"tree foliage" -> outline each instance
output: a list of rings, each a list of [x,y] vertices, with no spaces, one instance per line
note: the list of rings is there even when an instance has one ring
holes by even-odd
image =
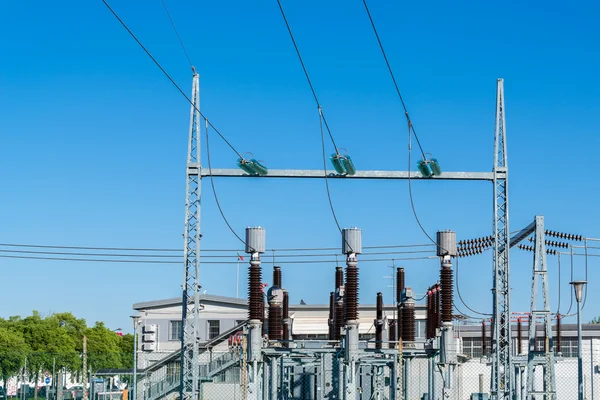
[[[82,374],[83,338],[87,336],[87,347],[88,365],[93,371],[104,368],[131,368],[133,363],[133,335],[120,336],[106,327],[103,322],[96,322],[94,326],[88,327],[85,320],[76,318],[72,313],[58,313],[43,317],[38,311],[33,311],[31,315],[26,317],[14,316],[7,319],[0,319],[0,377],[5,381],[9,378],[18,374],[27,359],[27,370],[32,381],[37,381],[45,369],[51,370],[54,364],[57,369],[64,368],[73,373]]]

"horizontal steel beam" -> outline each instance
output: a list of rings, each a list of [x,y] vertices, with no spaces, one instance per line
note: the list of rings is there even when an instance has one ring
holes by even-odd
[[[516,245],[523,240],[528,236],[535,231],[536,226],[536,222],[534,221],[529,225],[525,228],[510,238],[510,247],[512,247]]]
[[[201,177],[206,177],[212,175],[214,177],[238,177],[261,178],[325,178],[324,170],[304,170],[282,169],[275,169],[269,170],[268,174],[264,176],[249,175],[240,169],[214,169],[210,170],[204,167],[200,172]],[[445,172],[440,176],[425,178],[417,171],[410,171],[410,179],[429,180],[464,180],[487,181],[493,181],[494,177],[494,172]],[[404,180],[409,179],[409,171],[373,171],[357,171],[355,175],[350,176],[338,174],[332,171],[327,171],[328,178],[339,179],[397,179]]]

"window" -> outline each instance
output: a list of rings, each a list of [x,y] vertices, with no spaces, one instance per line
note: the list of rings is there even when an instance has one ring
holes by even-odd
[[[208,339],[212,339],[217,337],[220,333],[220,321],[218,320],[208,320]]]
[[[170,321],[169,334],[169,340],[174,341],[181,340],[182,332],[182,321]]]
[[[578,347],[578,343],[577,338],[562,338],[561,343],[561,352],[563,357],[577,357]],[[556,342],[555,340],[554,344],[556,347]]]
[[[482,342],[481,338],[472,338],[465,337],[463,340],[463,353],[473,358],[479,358],[483,356]],[[491,339],[487,337],[486,342],[486,348],[485,355],[488,356],[490,355],[491,343]]]

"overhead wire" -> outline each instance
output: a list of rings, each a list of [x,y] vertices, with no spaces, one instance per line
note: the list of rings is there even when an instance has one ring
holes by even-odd
[[[229,222],[223,211],[219,201],[217,193],[215,187],[212,172],[210,152],[209,135],[209,121],[204,116],[205,126],[205,138],[207,158],[207,163],[208,165],[210,182],[216,205],[223,220],[231,232],[242,244],[246,245],[246,241],[241,238],[233,228]]]
[[[175,33],[187,60],[190,66],[190,68],[194,69],[194,68],[193,64],[179,33],[172,18],[170,13],[164,0],[161,0],[161,2],[167,15],[173,29]]]
[[[456,290],[459,298],[462,304],[470,311],[483,316],[490,316],[493,314],[479,312],[468,306],[461,295],[459,281],[459,259],[457,256],[456,261],[455,277],[456,283]]]
[[[114,10],[107,2],[106,0],[101,0],[113,15],[148,56],[167,78],[171,83],[187,101],[199,114],[202,117],[206,120],[213,129],[229,147],[233,151],[241,158],[244,159],[241,153],[236,150],[235,148],[225,137],[208,119],[193,102],[190,98],[181,88],[150,52],[130,29]]]

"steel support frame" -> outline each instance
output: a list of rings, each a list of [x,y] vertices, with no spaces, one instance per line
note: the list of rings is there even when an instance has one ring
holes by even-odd
[[[182,343],[180,400],[190,399],[196,400],[199,386],[199,352],[198,343],[200,278],[199,254],[200,250],[200,202],[201,192],[200,137],[199,133],[200,125],[199,75],[194,71],[192,89],[189,134],[186,171],[186,202],[184,236],[184,272],[182,302]]]
[[[511,362],[512,352],[510,317],[510,288],[509,279],[510,275],[509,260],[510,241],[509,232],[508,172],[503,79],[497,79],[497,87],[494,156],[494,234],[495,240],[494,245],[493,306],[493,329],[492,352],[493,356],[491,385],[492,399],[508,399],[512,397],[513,384]]]
[[[359,171],[353,176],[340,175],[331,171],[315,170],[270,170],[264,178],[318,178],[400,180],[410,179],[421,180],[460,180],[493,182],[494,198],[494,284],[493,288],[494,306],[494,328],[492,380],[492,396],[497,399],[509,399],[512,390],[511,367],[511,345],[509,291],[509,259],[508,255],[510,247],[508,201],[508,169],[506,147],[503,80],[497,79],[497,92],[494,167],[492,172],[446,172],[440,176],[424,178],[416,171]],[[186,173],[186,206],[184,240],[185,245],[182,323],[181,399],[196,399],[199,375],[198,367],[198,333],[199,291],[200,211],[201,179],[206,176],[221,177],[255,177],[236,169],[222,169],[202,170],[200,162],[200,152],[199,129],[200,120],[199,105],[199,77],[194,70],[192,94],[193,104],[190,113],[190,124]]]

